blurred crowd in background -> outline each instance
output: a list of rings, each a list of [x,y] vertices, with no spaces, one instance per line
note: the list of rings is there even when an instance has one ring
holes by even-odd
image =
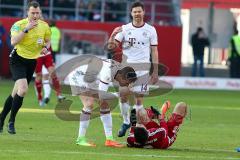
[[[60,20],[76,20],[75,13],[75,8],[77,7],[79,12],[78,20],[85,21],[100,21],[101,19],[101,9],[102,5],[101,1],[95,0],[80,0],[77,2],[78,6],[76,6],[76,0],[54,0],[53,3],[54,12],[53,13],[53,19]],[[105,21],[119,21],[117,22],[125,21],[126,3],[122,3],[118,1],[114,0],[115,1],[109,1],[105,2],[104,6],[105,12],[104,16]],[[17,8],[2,8],[1,11],[1,15],[4,16],[23,17],[22,6],[24,2],[25,1],[13,0],[2,0],[1,3],[3,5],[13,5]],[[42,8],[44,18],[48,18],[49,17],[49,13],[50,0],[41,0],[39,2]]]

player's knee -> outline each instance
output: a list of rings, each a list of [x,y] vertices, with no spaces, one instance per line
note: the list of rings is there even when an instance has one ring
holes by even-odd
[[[186,116],[187,112],[187,104],[183,102],[178,102],[180,103],[177,103],[174,109],[173,113],[175,113],[184,117]]]
[[[136,100],[136,105],[142,105],[143,103],[143,96],[138,94],[137,93],[137,97],[135,94]]]
[[[48,74],[44,74],[43,76],[42,74],[42,80],[48,80],[49,76]]]
[[[89,107],[93,108],[94,104],[94,98],[92,97],[84,96],[80,96],[81,101],[84,107]]]
[[[23,97],[27,92],[28,90],[28,85],[22,84],[24,85],[20,85],[18,88],[18,92],[17,93],[18,95]]]
[[[125,93],[121,93],[120,91],[120,102],[123,103],[127,103],[129,99],[128,94]]]
[[[50,73],[49,71],[50,78],[52,79],[56,79],[57,77],[55,73],[56,72]]]
[[[120,96],[120,99],[121,103],[127,103],[128,101],[128,96]]]
[[[36,77],[34,78],[38,81],[41,81],[42,79],[42,74],[40,73],[36,73]]]
[[[91,108],[95,107],[94,106],[94,101],[90,100],[84,103],[84,107]]]
[[[100,105],[100,109],[108,109],[109,108],[109,104],[107,100],[101,100],[99,101]]]
[[[85,106],[83,107],[83,111],[90,113],[92,112],[94,106],[92,105],[90,106]]]
[[[49,74],[53,74],[55,69],[53,66],[50,66],[48,69]]]
[[[120,99],[121,103],[127,103],[128,101],[128,93],[121,90],[120,93]]]

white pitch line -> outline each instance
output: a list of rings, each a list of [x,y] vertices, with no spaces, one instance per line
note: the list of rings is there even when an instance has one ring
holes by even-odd
[[[216,152],[222,152],[235,153],[235,151],[234,150],[230,150],[218,149],[205,149],[194,147],[190,147],[192,148],[182,148],[182,150],[189,150],[202,151]]]
[[[202,148],[193,147],[189,148],[180,148],[182,149],[178,151],[184,151],[182,152],[187,151],[185,152],[190,151],[197,151],[195,152],[199,151],[212,152],[223,152],[231,154],[232,153],[236,153],[236,151],[234,150],[219,149],[213,148],[204,149]],[[60,142],[53,139],[57,136],[53,135],[48,135],[47,138],[48,138],[48,142]],[[61,141],[64,140],[65,142],[66,138],[65,136],[59,136],[57,137],[61,139]],[[33,135],[31,134],[26,134],[26,133],[24,134],[23,132],[22,137],[27,137]],[[177,151],[173,149],[178,149],[177,147],[173,147],[172,149],[171,147],[172,151]],[[120,141],[120,143],[125,144],[126,144],[126,141]],[[22,139],[23,141],[26,139]],[[27,139],[29,139],[28,137]]]
[[[55,114],[55,110],[51,109],[40,109],[26,108],[21,108],[19,112],[26,113],[46,113]],[[79,114],[80,114],[80,111],[71,111],[70,109],[70,113]],[[110,114],[115,115],[120,115],[120,111],[119,113],[117,112],[113,112]]]
[[[27,113],[50,113],[54,114],[55,112],[55,110],[53,109],[47,109],[45,108],[41,109],[35,108],[37,109],[31,108],[22,108],[21,107],[20,112]],[[220,107],[222,108],[217,108],[217,109],[224,110],[238,110],[236,111],[240,110],[240,108],[235,107],[237,108],[231,107],[232,108],[226,107]],[[204,109],[216,109],[216,108],[217,107],[211,106],[205,106]],[[70,113],[78,114],[80,113],[80,109],[79,111],[71,111],[70,109]],[[120,111],[119,113],[117,112],[112,112],[112,115],[120,115]],[[200,106],[196,106],[196,105],[192,108],[198,107]]]
[[[156,155],[152,154],[148,155],[144,154],[120,154],[110,153],[112,154],[107,153],[103,153],[89,152],[71,151],[36,151],[18,150],[20,149],[16,150],[0,150],[3,152],[12,152],[16,154],[17,153],[42,153],[47,154],[45,153],[54,154],[73,154],[96,155],[100,155],[110,157],[144,157],[149,158],[147,157],[156,158],[161,158],[178,159],[208,159],[215,160],[213,159],[220,160],[239,160],[239,158],[231,157],[214,157],[196,156],[171,156],[165,155],[167,156],[161,155]]]

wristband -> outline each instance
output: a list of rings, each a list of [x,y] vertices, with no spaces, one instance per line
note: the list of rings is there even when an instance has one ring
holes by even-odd
[[[24,28],[23,31],[24,33],[28,33],[28,29]]]
[[[49,48],[46,46],[43,47],[47,49],[47,51],[49,51]]]

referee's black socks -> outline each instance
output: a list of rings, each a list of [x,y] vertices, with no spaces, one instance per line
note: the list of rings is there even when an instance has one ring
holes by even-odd
[[[10,94],[9,96],[6,100],[4,104],[4,106],[0,116],[1,125],[3,125],[4,122],[7,115],[10,111],[12,107],[13,98]]]
[[[12,104],[11,112],[9,122],[13,122],[14,124],[16,115],[17,114],[22,105],[23,101],[23,98],[25,97],[22,97],[17,94],[16,94],[13,99]]]

